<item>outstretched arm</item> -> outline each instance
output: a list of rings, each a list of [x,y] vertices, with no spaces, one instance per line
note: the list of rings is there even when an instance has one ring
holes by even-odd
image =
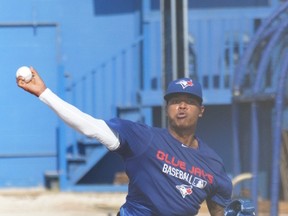
[[[32,94],[38,97],[42,101],[46,104],[67,124],[79,132],[91,138],[95,138],[96,139],[103,144],[110,150],[114,150],[118,148],[120,144],[118,137],[118,134],[113,132],[103,120],[94,118],[91,116],[79,110],[79,109],[63,100],[60,98],[49,89],[48,89],[43,81],[38,74],[37,71],[32,68],[31,69],[33,76],[31,81],[27,83],[21,78],[17,78],[17,83],[19,87]]]
[[[215,202],[211,200],[206,200],[207,205],[211,216],[223,216],[224,214],[224,207],[223,207]]]

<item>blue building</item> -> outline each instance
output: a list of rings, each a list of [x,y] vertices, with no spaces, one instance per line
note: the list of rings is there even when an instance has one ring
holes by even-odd
[[[116,116],[146,123],[155,126],[162,126],[163,87],[162,42],[160,1],[138,0],[94,0],[70,1],[42,0],[38,1],[2,0],[0,4],[0,18],[1,60],[3,78],[0,109],[2,114],[0,131],[2,139],[1,146],[0,187],[44,187],[54,178],[59,179],[60,188],[64,190],[125,190],[126,187],[113,184],[115,173],[123,171],[124,168],[120,158],[109,152],[97,142],[88,139],[68,128],[40,101],[17,88],[15,84],[15,71],[22,65],[31,65],[39,71],[48,86],[62,97],[82,110],[96,117],[108,119]],[[281,133],[287,131],[287,77],[286,66],[283,62],[287,48],[286,37],[287,2],[274,0],[234,1],[221,0],[216,2],[211,0],[202,1],[188,0],[189,60],[189,76],[196,78],[202,83],[204,90],[205,115],[201,120],[198,130],[199,135],[223,158],[228,172],[234,177],[241,173],[249,172],[256,176],[252,182],[251,196],[267,199],[274,195],[274,202],[284,195],[278,191],[281,184],[277,161],[281,147]],[[276,185],[276,190],[269,185]],[[270,176],[277,176],[275,180]]]

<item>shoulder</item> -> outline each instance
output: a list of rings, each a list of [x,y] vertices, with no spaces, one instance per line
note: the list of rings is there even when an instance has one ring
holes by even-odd
[[[222,159],[216,151],[208,145],[202,140],[198,137],[195,138],[198,140],[199,145],[199,149],[201,153],[205,158],[213,160],[215,162],[219,162],[217,163],[223,164],[223,160]]]
[[[135,122],[118,118],[115,118],[108,121],[106,121],[106,123],[113,131],[117,132],[120,136],[121,137],[127,139],[132,139],[134,140],[138,138],[142,138],[144,139],[153,136],[159,132],[158,128],[152,127],[146,124],[138,122]]]
[[[231,190],[232,185],[231,180],[227,174],[223,160],[216,152],[215,150],[210,147],[202,141],[200,141],[200,147],[202,147],[201,152],[202,150],[201,154],[206,160],[209,164],[210,168],[213,172],[214,173],[217,184],[229,191],[230,190]]]
[[[121,128],[131,129],[144,128],[149,128],[149,126],[143,123],[136,122],[129,120],[122,119],[118,118],[114,118],[107,121],[105,121],[108,126],[113,129],[117,131]]]

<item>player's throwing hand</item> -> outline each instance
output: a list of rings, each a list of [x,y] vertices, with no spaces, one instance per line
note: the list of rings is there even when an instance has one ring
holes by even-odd
[[[24,77],[19,76],[16,80],[18,86],[28,92],[38,97],[46,88],[46,86],[45,84],[37,72],[33,67],[30,67],[30,69],[32,73],[32,79],[31,81],[27,83],[23,78]]]

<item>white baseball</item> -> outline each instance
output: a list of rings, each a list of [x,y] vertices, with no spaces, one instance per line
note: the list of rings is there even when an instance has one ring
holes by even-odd
[[[31,81],[32,77],[32,73],[29,67],[25,66],[23,66],[19,68],[16,73],[16,77],[18,78],[19,76],[23,77],[24,81],[27,83]]]

